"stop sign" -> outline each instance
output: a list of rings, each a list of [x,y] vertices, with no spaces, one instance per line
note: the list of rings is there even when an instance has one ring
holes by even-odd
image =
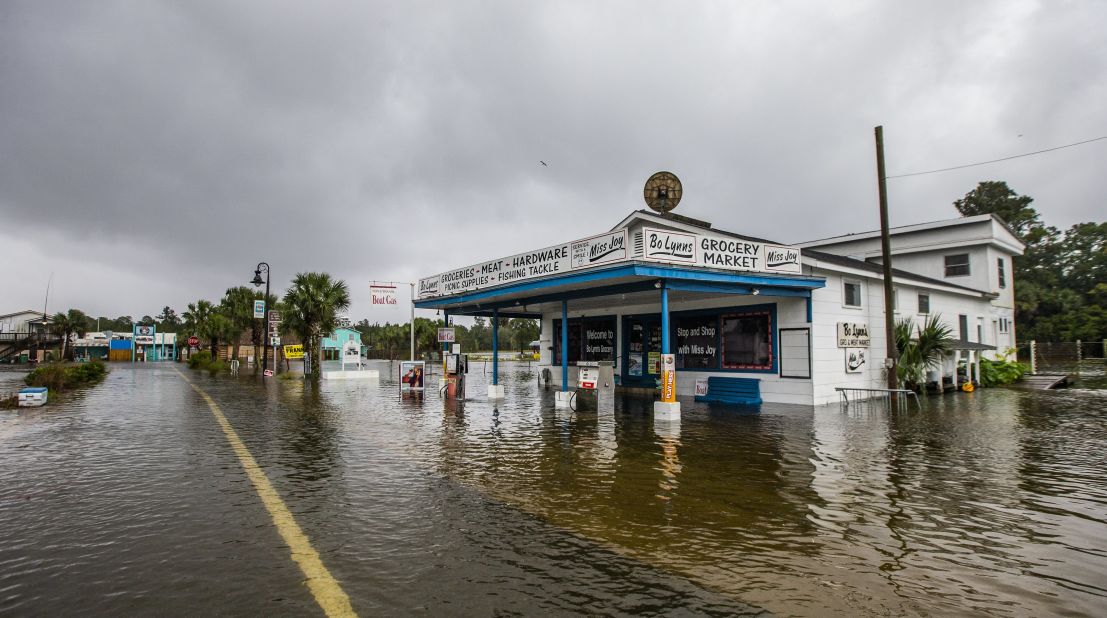
[[[194,347],[198,346],[199,342],[199,341],[198,337],[194,336],[190,336],[187,341],[188,345],[192,347]]]

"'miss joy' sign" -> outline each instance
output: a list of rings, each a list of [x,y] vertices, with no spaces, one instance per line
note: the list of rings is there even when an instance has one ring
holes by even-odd
[[[628,256],[627,234],[625,229],[614,232],[515,255],[454,270],[419,280],[419,299],[440,296],[447,296],[534,278],[564,273],[574,270],[627,260]]]

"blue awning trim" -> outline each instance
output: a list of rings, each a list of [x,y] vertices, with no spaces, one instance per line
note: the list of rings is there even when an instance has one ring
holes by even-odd
[[[453,306],[452,312],[470,314],[515,306],[516,301],[524,305],[565,299],[594,297],[648,290],[653,287],[652,279],[664,279],[669,288],[716,293],[751,294],[755,286],[763,295],[807,297],[811,290],[825,287],[825,278],[799,275],[780,276],[744,273],[729,273],[668,266],[630,264],[586,272],[556,276],[449,297],[444,297],[415,301],[416,308],[435,309]],[[644,277],[652,280],[617,284],[581,290],[572,290],[561,292],[548,292],[550,288],[626,277]],[[496,300],[506,295],[547,291],[531,297]]]

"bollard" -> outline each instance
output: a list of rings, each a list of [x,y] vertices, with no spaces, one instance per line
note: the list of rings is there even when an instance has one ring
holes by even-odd
[[[1077,339],[1076,344],[1076,373],[1079,377],[1081,367],[1082,359],[1082,341]]]
[[[1030,373],[1035,376],[1037,372],[1036,353],[1036,341],[1032,340],[1030,343]]]

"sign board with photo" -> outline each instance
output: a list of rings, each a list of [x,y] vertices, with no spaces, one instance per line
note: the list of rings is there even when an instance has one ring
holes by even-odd
[[[361,344],[355,340],[348,340],[342,345],[341,362],[341,367],[344,371],[347,364],[356,365],[360,371],[362,366],[361,357]]]
[[[253,315],[255,319],[260,319],[265,317],[265,301],[260,299],[254,301],[254,308]]]
[[[425,361],[401,361],[399,371],[400,391],[421,391],[424,389]]]
[[[847,348],[844,350],[845,356],[845,369],[846,373],[863,373],[867,360],[867,356],[868,350],[863,348]]]
[[[839,322],[837,325],[837,347],[842,348],[868,348],[871,344],[871,340],[868,325],[864,323],[848,322]]]

